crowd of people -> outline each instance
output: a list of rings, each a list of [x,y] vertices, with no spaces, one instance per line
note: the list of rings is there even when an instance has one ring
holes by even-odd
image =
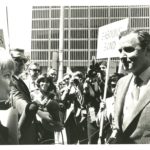
[[[109,77],[106,94],[106,99],[104,99],[104,94],[107,63],[103,61],[97,62],[93,61],[89,69],[85,74],[80,71],[65,73],[62,80],[57,80],[57,72],[54,68],[49,68],[46,73],[42,73],[38,63],[32,62],[28,67],[28,75],[25,79],[22,76],[25,64],[27,61],[23,49],[11,49],[9,52],[1,48],[0,51],[0,144],[64,144],[64,140],[65,136],[68,144],[131,144],[135,143],[140,144],[145,144],[150,143],[150,121],[149,117],[150,107],[150,100],[149,96],[150,88],[149,84],[150,76],[150,34],[142,30],[134,30],[121,33],[119,40],[119,47],[120,57],[126,74],[116,73],[109,75]]]

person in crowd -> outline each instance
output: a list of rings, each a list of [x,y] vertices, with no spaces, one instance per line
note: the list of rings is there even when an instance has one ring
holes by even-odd
[[[18,144],[18,138],[17,133],[13,133],[13,130],[11,133],[10,129],[12,129],[5,125],[2,120],[4,119],[9,120],[13,117],[11,113],[10,116],[11,114],[10,118],[9,118],[6,116],[5,115],[7,112],[8,107],[5,107],[6,102],[9,98],[10,90],[11,81],[14,70],[14,63],[8,51],[2,48],[0,48],[0,145],[5,144]],[[11,120],[12,121],[14,121],[10,123],[12,124],[16,124],[15,120]],[[7,117],[8,118],[5,118],[3,117]],[[16,131],[16,129],[13,129],[14,130]],[[1,113],[3,112],[4,114]]]
[[[56,89],[56,93],[59,100],[61,99],[60,96],[61,98],[61,93],[58,86],[57,81],[57,71],[53,68],[49,68],[47,72],[47,74],[51,79],[53,83],[53,85],[54,85]],[[59,102],[61,106],[61,101],[59,101]]]
[[[97,122],[98,126],[100,126],[101,116],[101,112],[105,113],[104,114],[103,118],[104,117],[103,129],[102,133],[103,132],[104,143],[108,143],[107,142],[109,139],[110,135],[112,131],[113,122],[114,114],[114,94],[116,85],[119,79],[123,77],[125,75],[121,73],[115,73],[109,77],[108,83],[108,87],[110,90],[112,94],[112,96],[107,98],[106,99],[105,103],[103,100],[102,102],[101,100],[100,107],[97,117],[99,118],[97,118]]]
[[[32,92],[31,93],[32,101],[37,101],[35,102],[39,104],[41,110],[49,112],[49,115],[52,117],[53,121],[50,125],[50,123],[46,121],[41,118],[38,118],[40,125],[41,123],[41,128],[38,133],[39,133],[39,142],[45,144],[51,144],[55,142],[54,139],[54,131],[61,131],[63,126],[60,121],[59,112],[59,105],[58,100],[59,102],[56,92],[56,88],[51,78],[46,74],[43,74],[39,76],[36,82],[37,85],[39,89],[35,90]]]
[[[107,62],[106,61],[102,61],[99,63],[101,71],[102,80],[105,81],[106,73],[107,66]]]
[[[65,73],[63,77],[62,84],[63,82],[63,87],[58,91],[60,91],[61,101],[63,102],[63,106],[65,110],[66,109],[70,107],[70,100],[66,100],[66,96],[68,92],[67,92],[69,87],[70,88],[71,88],[70,81],[70,80],[72,76],[71,74]]]
[[[88,138],[89,144],[96,144],[98,143],[99,133],[99,129],[96,123],[96,116],[98,112],[99,108],[99,105],[101,101],[101,98],[103,95],[104,86],[102,81],[100,77],[101,71],[98,63],[91,65],[90,69],[87,74],[83,87],[84,100],[83,105],[86,109],[87,107],[87,124]]]
[[[27,79],[23,81],[26,83],[26,84],[30,92],[31,92],[37,89],[38,88],[36,84],[36,80],[38,77],[40,73],[40,67],[38,63],[32,62],[34,63],[31,63],[28,67],[29,74]]]
[[[71,79],[71,75],[67,73],[65,75],[64,73],[63,81],[65,84],[62,90],[61,91],[62,95],[61,93],[61,99],[64,105],[65,111],[64,117],[63,119],[65,127],[67,139],[67,144],[76,144],[77,142],[77,137],[76,126],[74,118],[74,114],[73,109],[74,109],[73,98],[71,94],[70,95],[70,90],[72,86],[71,83],[72,85]]]
[[[65,73],[63,77],[63,81],[65,82],[66,86],[68,86],[70,82],[70,80],[72,76],[72,74],[66,73]]]
[[[53,83],[56,83],[57,79],[57,71],[55,69],[51,68],[49,69],[48,69],[47,73],[52,79]]]
[[[24,69],[24,64],[25,64],[27,60],[24,54],[24,50],[22,49],[16,48],[18,49],[14,49],[10,50],[10,53],[13,59],[15,64],[15,68],[13,77],[12,78],[12,82],[10,96],[10,100],[12,104],[13,107],[17,109],[18,115],[19,117],[18,126],[20,134],[19,140],[19,144],[34,144],[37,142],[36,139],[36,132],[33,124],[32,123],[33,119],[34,120],[38,107],[36,103],[32,103],[31,100],[30,93],[26,85],[22,79],[19,76],[22,72]]]
[[[121,33],[119,43],[119,51],[121,56],[121,60],[123,64],[125,70],[129,72],[129,74],[118,81],[115,92],[115,103],[114,120],[113,131],[109,143],[130,144],[146,144],[150,143],[150,121],[149,117],[150,105],[150,100],[149,96],[150,88],[149,84],[150,74],[150,34],[142,30],[136,30],[132,31],[128,31]]]
[[[57,82],[57,87],[60,92],[61,95],[63,91],[63,89],[66,85],[64,81],[62,80],[64,79],[60,80]]]
[[[67,136],[67,143],[70,144],[77,144],[79,141],[79,144],[87,144],[86,128],[85,123],[86,122],[83,122],[82,116],[81,114],[83,97],[82,93],[80,84],[81,85],[80,81],[82,81],[82,74],[80,73],[74,73],[73,75],[72,73],[72,78],[69,74],[65,74],[63,79],[66,83],[66,85],[63,92],[62,97],[61,97],[66,109],[66,115],[64,123],[65,123],[65,127]],[[80,79],[79,77],[80,75]]]

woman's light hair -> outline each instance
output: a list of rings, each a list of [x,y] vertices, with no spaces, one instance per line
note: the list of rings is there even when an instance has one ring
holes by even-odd
[[[0,75],[5,69],[14,70],[15,64],[14,66],[14,62],[11,56],[8,51],[3,48],[0,47]]]

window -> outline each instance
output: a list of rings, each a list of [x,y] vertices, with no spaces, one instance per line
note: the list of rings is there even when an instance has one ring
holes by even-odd
[[[90,48],[93,49],[97,49],[97,40],[94,40],[90,41]]]
[[[97,38],[98,36],[98,29],[96,30],[91,30],[90,33],[90,38]]]
[[[32,13],[32,18],[49,18],[49,10],[33,10]]]
[[[88,9],[72,9],[71,12],[71,17],[74,18],[79,18],[88,17]]]
[[[31,46],[32,49],[48,49],[48,40],[46,41],[32,41]]]
[[[51,30],[51,39],[59,39],[59,30]],[[68,38],[68,31],[66,29],[64,32],[64,38]]]
[[[68,20],[65,20],[64,23],[64,28],[68,28]]]
[[[70,59],[73,60],[87,60],[88,58],[88,52],[86,51],[71,51],[70,54]]]
[[[71,20],[71,27],[74,28],[88,28],[88,20],[86,19],[73,19],[75,20]]]
[[[48,6],[33,6],[33,9],[43,9],[44,8],[48,9],[50,7]]]
[[[73,38],[88,38],[88,30],[71,30],[70,33],[70,37]]]
[[[90,61],[92,58],[92,56],[96,56],[97,52],[98,51],[90,51]]]
[[[64,49],[68,49],[68,41],[64,41]]]
[[[108,17],[108,8],[94,8],[96,9],[91,8],[90,13],[90,17]]]
[[[64,38],[68,38],[68,30],[65,30],[64,33]]]
[[[59,28],[59,20],[51,20],[51,28]]]
[[[73,49],[88,49],[88,41],[70,41],[70,48]]]
[[[58,9],[54,9],[52,10],[51,11],[51,18],[59,18],[60,16],[60,10]]]
[[[64,14],[64,18],[68,18],[69,14],[69,12],[68,7],[65,7]]]
[[[48,34],[49,36],[48,32],[50,31],[46,30],[33,30],[32,33],[32,39],[48,39]]]
[[[31,51],[31,59],[34,60],[48,60],[48,51]]]
[[[149,27],[149,18],[132,18],[131,21],[131,27],[142,27],[140,28],[145,27]]]
[[[52,30],[51,33],[51,39],[59,39],[59,30]]]
[[[59,49],[59,41],[51,41],[51,45],[50,43],[51,46],[51,49]]]
[[[119,8],[115,7],[117,8],[111,8],[110,11],[110,16],[113,17],[128,17],[128,8]]]
[[[131,8],[131,17],[144,17],[149,16],[149,8]]]
[[[64,51],[63,54],[63,60],[68,60],[68,51]]]
[[[92,28],[97,28],[105,25],[108,24],[108,19],[91,19],[90,26]]]
[[[32,26],[33,30],[35,28],[49,28],[49,21],[47,20],[33,20],[32,22]]]

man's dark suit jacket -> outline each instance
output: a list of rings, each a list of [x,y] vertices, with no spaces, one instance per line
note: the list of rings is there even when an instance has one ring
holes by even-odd
[[[27,103],[31,102],[30,92],[29,91],[26,85],[22,79],[19,79],[14,76],[13,77],[13,83],[11,89],[11,94],[10,96],[12,100],[12,105],[17,109],[19,116],[20,117],[23,112],[24,111],[27,104]],[[33,123],[30,128],[26,129],[24,129],[24,131],[19,134],[21,134],[20,137],[20,144],[35,144],[36,142],[36,134],[35,127],[34,123]]]
[[[7,144],[8,144],[8,128],[3,126],[0,122],[0,145]]]
[[[115,97],[115,103],[114,122],[114,128],[119,130],[120,135],[119,133],[118,143],[122,144],[125,143],[130,144],[128,143],[146,144],[150,143],[150,79],[147,84],[147,89],[142,94],[143,96],[137,101],[139,101],[136,107],[133,107],[133,112],[128,120],[125,127],[123,129],[122,126],[122,117],[124,105],[124,102],[126,94],[127,91],[131,80],[133,76],[132,72],[131,74],[128,75],[124,77],[119,80],[116,88]]]

